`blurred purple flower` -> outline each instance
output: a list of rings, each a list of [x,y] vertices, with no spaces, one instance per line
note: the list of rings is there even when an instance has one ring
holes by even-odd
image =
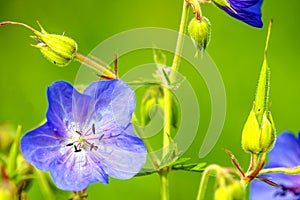
[[[250,200],[265,200],[269,199],[280,200],[300,200],[300,174],[296,175],[291,175],[280,173],[271,173],[263,176],[262,177],[266,178],[282,186],[282,189],[275,187],[269,185],[261,181],[255,180],[252,184],[250,190]],[[283,167],[290,168],[295,167],[300,165],[300,132],[297,139],[294,134],[287,132],[283,132],[277,139],[274,148],[270,151],[269,156],[269,164],[264,168],[270,168]]]
[[[252,26],[259,28],[261,28],[263,25],[261,18],[262,14],[261,13],[261,7],[263,0],[214,0],[212,1],[220,8],[233,17],[246,23]],[[224,1],[228,1],[226,3],[222,2]]]
[[[97,182],[108,183],[108,176],[120,179],[127,179],[132,177],[139,172],[146,160],[146,149],[142,140],[137,137],[133,131],[131,120],[132,114],[135,108],[135,96],[133,90],[122,81],[118,80],[112,80],[108,81],[98,81],[91,84],[87,87],[83,93],[77,92],[69,83],[62,81],[54,82],[47,90],[49,106],[46,116],[48,121],[41,126],[25,134],[21,141],[21,149],[25,159],[37,168],[43,171],[50,171],[51,176],[56,186],[61,189],[71,191],[79,191],[85,189],[92,183]]]

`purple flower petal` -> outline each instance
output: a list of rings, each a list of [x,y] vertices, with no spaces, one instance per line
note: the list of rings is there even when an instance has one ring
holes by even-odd
[[[51,127],[47,123],[29,132],[24,136],[22,137],[20,145],[23,155],[26,160],[37,168],[43,171],[49,170],[50,163],[61,155],[60,150],[63,142],[63,138]]]
[[[127,179],[137,174],[142,167],[146,160],[146,150],[142,140],[134,136],[133,127],[131,125],[116,137],[104,138],[97,144],[100,150],[94,153],[96,158],[101,158],[102,162],[102,165],[107,166],[103,169],[111,176],[115,178],[122,179]]]
[[[122,81],[118,80],[114,80],[110,81],[101,81],[101,85],[97,82],[92,83],[83,93],[92,97],[92,102],[94,102],[95,108],[96,110],[100,110],[104,112],[108,111],[113,116],[109,116],[113,119],[122,127],[126,127],[131,120],[132,114],[135,109],[135,95],[132,89]]]
[[[74,128],[79,129],[78,124],[70,124],[73,122],[81,122],[85,120],[85,117],[87,117],[89,112],[90,98],[88,96],[81,94],[74,89],[73,86],[66,82],[62,81],[59,81],[54,83],[49,87],[47,92],[48,98],[49,106],[46,117],[47,117],[48,121],[52,126],[56,127],[61,134],[67,134],[69,130]]]
[[[282,189],[275,187],[269,185],[261,181],[256,180],[251,183],[250,192],[250,200],[298,200],[298,199],[297,195],[294,195],[294,193],[290,192],[283,193]]]
[[[252,182],[250,190],[250,200],[263,200],[267,199],[284,200],[298,200],[300,192],[300,174],[292,175],[281,173],[269,173],[262,176],[278,184],[279,185],[283,186],[283,189],[271,186],[261,181],[255,180]],[[282,132],[277,139],[274,147],[269,154],[269,164],[264,168],[285,167],[290,168],[295,167],[300,165],[300,143],[298,139],[292,133],[286,132]]]
[[[299,165],[300,165],[300,144],[298,140],[294,135],[294,134],[288,132],[284,132],[277,138],[275,146],[270,152],[269,155],[269,161],[268,168],[271,167],[295,167]]]
[[[146,149],[143,141],[136,136],[130,123],[133,112],[135,108],[135,96],[133,91],[123,81],[117,80],[109,81],[98,81],[91,84],[82,94],[76,91],[70,84],[63,81],[59,81],[51,85],[47,91],[49,106],[47,113],[47,123],[40,127],[24,135],[21,141],[21,149],[26,160],[38,168],[44,171],[49,171],[54,182],[58,187],[64,190],[77,191],[87,188],[92,183],[97,182],[108,183],[108,175],[120,179],[127,179],[132,177],[139,172],[146,160]]]
[[[259,28],[261,28],[263,25],[261,18],[262,14],[261,13],[261,7],[263,0],[242,0],[244,1],[236,0],[227,0],[230,5],[230,7],[225,6],[216,4],[216,5],[222,9],[228,14],[233,17],[250,25]]]
[[[103,171],[101,163],[94,162],[94,160],[90,158],[88,154],[83,151],[75,154],[70,151],[68,152],[51,163],[50,168],[50,173],[53,180],[56,186],[61,189],[71,191],[78,191],[82,190],[86,188],[91,184],[97,182],[108,183],[108,175]]]

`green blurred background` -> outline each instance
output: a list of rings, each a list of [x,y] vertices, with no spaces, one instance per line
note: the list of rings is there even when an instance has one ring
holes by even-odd
[[[270,18],[275,19],[270,42],[268,56],[271,69],[271,96],[273,116],[279,133],[284,130],[289,130],[295,133],[299,131],[300,95],[298,82],[300,73],[299,62],[299,19],[298,10],[300,2],[296,1],[285,3],[266,0],[262,6],[264,27],[260,29],[254,28],[232,18],[222,11],[212,5],[203,5],[203,14],[210,19],[212,26],[212,39],[207,51],[215,62],[223,78],[227,96],[227,114],[224,128],[222,134],[213,150],[204,158],[200,160],[197,155],[210,119],[210,101],[206,86],[201,77],[193,77],[194,70],[180,68],[181,73],[185,75],[191,82],[197,93],[201,110],[201,120],[200,129],[197,137],[184,156],[192,157],[195,162],[215,163],[226,166],[232,166],[231,162],[222,149],[226,147],[234,152],[244,169],[248,164],[249,156],[240,148],[240,137],[242,128],[252,105],[259,73],[262,62],[267,28]],[[127,1],[100,1],[96,0],[74,1],[41,1],[33,0],[25,1],[17,0],[1,1],[0,9],[0,21],[10,20],[23,22],[37,28],[35,23],[38,19],[47,31],[53,33],[65,33],[76,40],[79,46],[79,51],[83,54],[87,54],[99,43],[109,37],[120,32],[134,28],[143,27],[160,27],[178,30],[182,5],[182,1],[166,0],[139,1],[135,0]],[[22,27],[12,26],[0,27],[0,56],[1,60],[0,75],[0,120],[22,125],[24,132],[33,128],[44,118],[47,109],[46,88],[54,81],[63,79],[73,83],[80,63],[73,62],[66,68],[58,68],[41,56],[40,52],[28,45],[35,42],[28,37],[31,33]],[[111,179],[110,185],[94,184],[88,189],[89,199],[131,200],[136,199],[152,200],[160,198],[158,174],[123,181]],[[170,173],[170,196],[172,200],[189,199],[195,199],[201,174],[175,171]],[[151,50],[148,56],[137,56],[125,57],[120,59],[119,67],[127,66],[120,71],[123,73],[132,66],[152,59]],[[32,185],[29,195],[29,199],[40,199],[41,193],[37,181]],[[64,193],[56,192],[58,199],[67,199]]]

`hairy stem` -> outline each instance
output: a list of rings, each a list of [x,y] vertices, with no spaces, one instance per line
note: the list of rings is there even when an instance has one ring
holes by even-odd
[[[109,69],[105,67],[104,67],[98,63],[93,60],[78,53],[75,54],[75,59],[90,67],[91,67],[102,72],[104,76],[108,77],[109,78],[113,79],[117,78],[116,74]]]
[[[165,117],[163,135],[163,158],[168,154],[169,148],[168,148],[170,141],[171,126],[172,120],[172,105],[171,92],[169,88],[168,87],[164,87],[164,115]],[[179,66],[180,56],[181,51],[183,44],[183,39],[184,33],[186,26],[188,9],[188,5],[185,0],[183,0],[183,6],[180,24],[179,31],[178,39],[177,40],[174,58],[173,57],[172,70],[170,76],[170,84],[175,81],[177,71]],[[164,200],[168,200],[169,198],[168,184],[168,180],[167,176],[170,169],[167,166],[164,170],[163,168],[161,174],[160,172],[161,188],[161,199]]]
[[[160,181],[161,185],[160,183],[161,195],[161,200],[169,200],[169,195],[168,180],[168,172],[167,170],[163,170],[159,173],[160,177]]]

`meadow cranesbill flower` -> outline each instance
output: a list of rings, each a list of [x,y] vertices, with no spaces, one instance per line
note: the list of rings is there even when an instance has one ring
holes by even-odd
[[[25,134],[21,140],[21,149],[25,159],[37,168],[43,171],[49,171],[52,178],[56,186],[64,190],[73,191],[79,191],[85,189],[92,183],[97,182],[108,183],[108,176],[119,179],[127,179],[132,177],[137,174],[144,164],[146,159],[146,149],[142,140],[135,135],[131,122],[132,114],[135,108],[135,96],[133,90],[122,81],[118,80],[111,80],[109,81],[96,81],[91,84],[81,93],[77,92],[69,83],[62,81],[54,82],[48,89],[47,93],[49,105],[46,116],[47,122],[41,126]]]
[[[281,200],[300,200],[300,174],[295,175],[291,175],[280,173],[269,173],[262,176],[276,183],[283,187],[281,188],[271,186],[261,181],[256,180],[252,183],[250,191],[250,200],[264,200],[268,199]],[[292,168],[300,165],[300,133],[297,138],[291,133],[287,132],[283,132],[277,139],[274,148],[270,151],[269,156],[269,164],[264,168],[276,168],[281,167],[288,168]]]
[[[261,7],[263,0],[212,0],[217,6],[233,17],[246,23],[252,26],[259,28],[261,28],[263,25],[261,18],[262,14],[261,13]]]

